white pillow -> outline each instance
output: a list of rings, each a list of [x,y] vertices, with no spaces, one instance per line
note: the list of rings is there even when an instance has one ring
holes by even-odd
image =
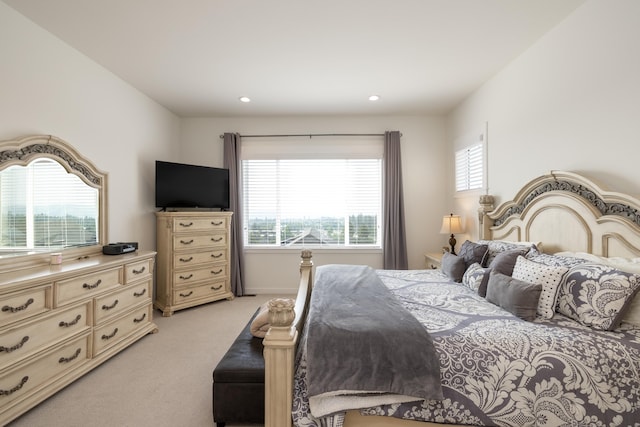
[[[534,284],[542,284],[542,291],[538,303],[537,314],[542,317],[548,319],[552,318],[554,314],[560,285],[568,270],[566,267],[545,265],[531,261],[522,256],[518,256],[513,270],[512,277],[519,280]]]

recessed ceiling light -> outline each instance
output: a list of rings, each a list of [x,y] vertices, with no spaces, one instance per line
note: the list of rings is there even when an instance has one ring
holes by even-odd
[[[247,103],[251,102],[251,99],[250,98],[245,96],[242,96],[238,99],[242,102]]]
[[[378,95],[372,95],[367,98],[371,101],[376,101],[380,99],[380,96]]]

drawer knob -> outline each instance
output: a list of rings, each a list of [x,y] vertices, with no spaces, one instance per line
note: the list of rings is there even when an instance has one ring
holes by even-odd
[[[221,273],[223,270],[224,269],[220,269],[216,271],[211,270],[213,271],[210,272],[214,275],[217,275]]]
[[[92,285],[90,284],[84,283],[82,287],[85,289],[93,289],[99,286],[102,282],[102,280],[100,279],[98,279],[97,282]]]
[[[146,313],[142,313],[144,314],[139,318],[134,318],[133,321],[135,323],[139,323],[143,321],[146,317]]]
[[[194,240],[192,239],[188,241],[180,240],[180,242],[181,244],[188,245],[194,242]]]
[[[218,285],[220,286],[215,287],[217,286],[212,286],[211,289],[215,291],[220,290],[222,287],[222,285]]]
[[[118,328],[115,328],[113,332],[109,335],[103,334],[101,337],[102,340],[108,340],[114,337],[117,333],[118,332]]]
[[[144,289],[140,292],[134,292],[133,296],[136,297],[140,297],[144,295],[145,295],[146,291],[146,288]]]
[[[193,222],[188,223],[184,223],[180,222],[179,225],[183,227],[189,227],[193,225]]]
[[[191,256],[188,258],[179,258],[179,261],[182,262],[189,262],[193,260],[193,257]]]
[[[183,280],[187,280],[193,277],[193,274],[190,274],[187,276],[180,275],[179,278]]]
[[[58,362],[60,364],[67,363],[72,361],[77,358],[80,354],[82,349],[78,348],[73,355],[67,358],[68,357],[61,357]]]
[[[221,237],[212,237],[211,240],[213,242],[217,242],[215,243],[222,241],[223,238]]]
[[[138,270],[134,269],[132,270],[133,274],[141,274],[145,272],[146,271],[146,267],[144,266],[142,267]]]
[[[0,346],[0,352],[10,353],[21,348],[29,339],[29,336],[24,336],[21,341],[13,346],[9,347]]]
[[[24,310],[35,301],[34,300],[33,298],[29,298],[24,304],[16,307],[14,307],[6,305],[2,307],[2,312],[9,312],[13,313]]]
[[[219,253],[217,254],[212,254],[211,257],[215,259],[219,258],[223,256],[223,253]]]
[[[184,298],[187,297],[191,296],[193,293],[193,291],[191,291],[186,294],[180,293],[179,296]]]
[[[116,307],[119,302],[119,301],[117,298],[113,303],[113,304],[109,306],[105,304],[105,305],[102,306],[102,309],[106,311],[110,310]]]
[[[20,390],[26,383],[29,379],[29,377],[28,376],[24,376],[20,382],[19,384],[12,388],[7,390],[4,390],[0,389],[0,396],[7,396],[12,394],[15,392]]]
[[[75,319],[70,322],[66,322],[62,321],[59,323],[59,327],[69,327],[77,324],[82,317],[80,314],[78,314]]]
[[[211,224],[215,226],[218,226],[223,224],[223,221],[211,221]]]

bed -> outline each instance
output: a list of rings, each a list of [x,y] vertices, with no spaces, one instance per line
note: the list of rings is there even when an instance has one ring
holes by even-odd
[[[300,426],[355,427],[359,426],[494,425],[606,425],[613,426],[640,425],[640,296],[636,296],[640,287],[640,201],[630,196],[604,190],[588,179],[575,173],[555,171],[530,181],[510,200],[493,209],[491,196],[481,197],[479,213],[480,237],[474,242],[466,242],[456,258],[445,253],[442,270],[376,271],[360,266],[313,266],[310,251],[302,251],[298,295],[295,300],[275,300],[269,307],[270,328],[264,340],[265,374],[265,423],[266,427]],[[359,312],[358,305],[365,305],[370,311]],[[401,335],[415,329],[416,337]],[[429,331],[425,338],[418,330]],[[412,372],[420,381],[411,381]]]

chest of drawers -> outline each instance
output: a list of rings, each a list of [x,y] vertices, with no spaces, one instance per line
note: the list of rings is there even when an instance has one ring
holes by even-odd
[[[230,288],[229,258],[230,254],[230,225],[232,217],[232,212],[157,212],[157,284],[154,305],[163,312],[163,316],[171,316],[174,311],[222,299],[233,299],[233,294]]]
[[[155,252],[140,252],[117,256],[96,255],[85,259],[66,262],[58,266],[44,266],[15,271],[3,272],[0,278],[0,425],[4,425],[147,334],[158,331],[152,319],[152,293]]]

